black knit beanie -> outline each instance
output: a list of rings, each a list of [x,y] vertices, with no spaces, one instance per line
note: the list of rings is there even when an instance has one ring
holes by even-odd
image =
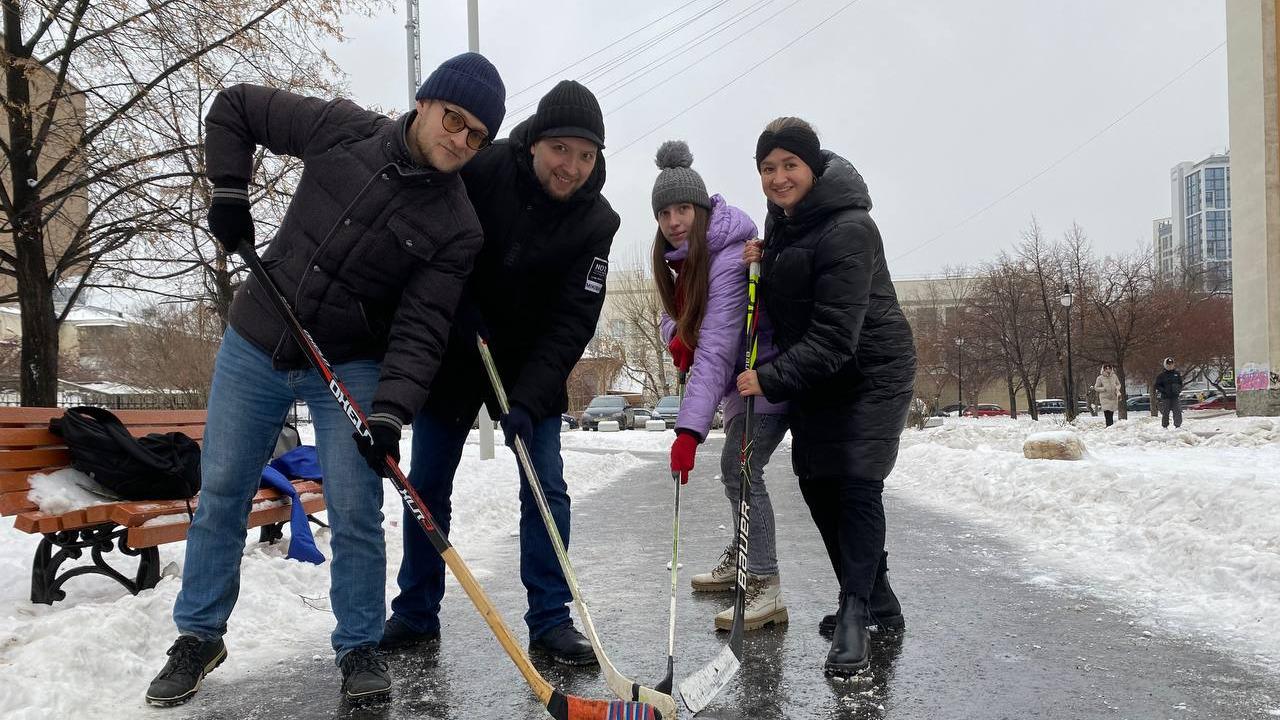
[[[764,131],[758,139],[755,157],[758,169],[761,162],[774,148],[781,148],[793,153],[810,168],[815,177],[822,176],[826,164],[822,158],[820,145],[817,135],[811,130],[798,126],[790,126],[776,132]]]
[[[543,137],[579,137],[595,143],[600,149],[604,148],[604,126],[602,110],[594,94],[582,84],[572,80],[562,80],[540,100],[531,127],[531,138],[535,141]]]

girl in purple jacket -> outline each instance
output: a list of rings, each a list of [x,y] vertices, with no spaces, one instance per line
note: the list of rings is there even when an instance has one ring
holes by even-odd
[[[747,269],[742,260],[745,243],[756,237],[756,226],[742,210],[728,205],[720,195],[709,196],[701,176],[691,168],[692,156],[684,141],[668,141],[658,149],[657,161],[660,171],[653,188],[652,205],[658,224],[652,255],[654,275],[663,306],[662,333],[678,369],[690,371],[676,426],[677,437],[671,449],[671,467],[685,482],[695,463],[696,449],[707,437],[716,410],[724,399],[726,438],[721,456],[721,477],[730,506],[730,528],[736,527],[739,498],[739,451],[745,423],[745,403],[735,390],[734,379],[744,366]],[[773,510],[763,478],[764,466],[787,430],[785,406],[757,398],[753,423],[754,447],[750,465],[751,485],[748,501],[752,510],[748,553],[745,629],[752,630],[789,619],[781,594],[776,554]],[[692,577],[693,591],[728,591],[734,589],[736,569],[732,538],[712,571]],[[763,363],[776,356],[767,320],[761,312],[758,356]],[[717,629],[729,631],[734,617],[732,605],[714,618]]]

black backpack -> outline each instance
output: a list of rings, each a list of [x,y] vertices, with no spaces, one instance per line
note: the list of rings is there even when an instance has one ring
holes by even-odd
[[[86,406],[68,408],[62,417],[50,419],[50,431],[64,438],[71,456],[71,466],[88,475],[105,488],[128,500],[152,500],[183,499],[192,497],[201,489],[200,448],[196,441],[181,432],[153,433],[140,438],[133,438],[116,415],[106,409]]]

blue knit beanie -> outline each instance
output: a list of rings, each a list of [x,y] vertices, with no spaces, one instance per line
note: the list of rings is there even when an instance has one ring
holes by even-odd
[[[505,86],[496,68],[482,54],[467,52],[445,61],[422,84],[415,96],[417,100],[434,99],[457,104],[473,114],[484,124],[490,137],[496,137],[505,114]]]

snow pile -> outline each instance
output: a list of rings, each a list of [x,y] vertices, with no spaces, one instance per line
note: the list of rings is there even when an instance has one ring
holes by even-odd
[[[1086,453],[1085,447],[1078,434],[1070,431],[1048,431],[1030,434],[1024,441],[1023,448],[1023,456],[1030,459],[1080,460]]]
[[[1180,430],[1162,429],[1157,418],[1143,417],[1106,428],[1100,423],[1078,422],[1076,432],[1092,449],[1082,461],[1068,464],[1026,459],[1012,444],[1045,424],[994,418],[959,421],[934,431],[906,432],[897,467],[887,483],[889,491],[947,512],[985,522],[1028,551],[1023,570],[1031,577],[1046,576],[1062,583],[1078,583],[1149,622],[1199,636],[1223,649],[1274,669],[1280,668],[1280,523],[1274,515],[1280,501],[1280,423],[1273,419],[1223,417],[1188,419]]]
[[[51,607],[29,603],[30,562],[39,537],[16,531],[6,522],[0,529],[0,716],[8,720],[33,720],[51,717],[144,717],[154,713],[143,704],[143,691],[165,662],[165,651],[177,635],[170,616],[180,584],[185,543],[170,543],[159,547],[163,577],[157,587],[133,597],[115,583],[99,576],[76,577],[67,583],[68,598]],[[333,672],[335,692],[339,676],[333,665],[329,639],[334,620],[329,608],[329,563],[317,566],[285,559],[288,542],[260,546],[253,529],[242,560],[241,591],[227,637],[230,659],[217,672],[227,682],[261,673],[283,660],[299,656],[315,657],[317,672]],[[479,460],[474,430],[454,480],[452,542],[480,580],[499,572],[516,572],[515,558],[496,551],[519,526],[518,474],[513,454],[499,444],[494,461]],[[635,468],[641,461],[626,450],[564,451],[565,478],[575,500],[598,490]],[[387,602],[396,593],[395,574],[402,551],[401,533],[402,509],[398,493],[386,484],[383,509],[388,561]],[[469,601],[451,578],[444,613],[474,613]],[[332,557],[330,532],[316,528],[316,544],[326,557]],[[405,470],[411,453],[411,435],[407,431],[401,447]],[[518,625],[520,610],[503,608],[509,624]],[[313,442],[309,427],[303,427],[303,442]],[[107,556],[113,564],[124,559],[115,551]],[[133,560],[126,559],[118,567],[131,569]],[[574,542],[590,542],[590,538],[574,535]],[[613,438],[648,433],[616,433]]]
[[[36,505],[43,512],[54,515],[114,501],[107,497],[107,491],[83,472],[69,467],[46,474],[34,474],[28,477],[29,486],[28,499]]]

